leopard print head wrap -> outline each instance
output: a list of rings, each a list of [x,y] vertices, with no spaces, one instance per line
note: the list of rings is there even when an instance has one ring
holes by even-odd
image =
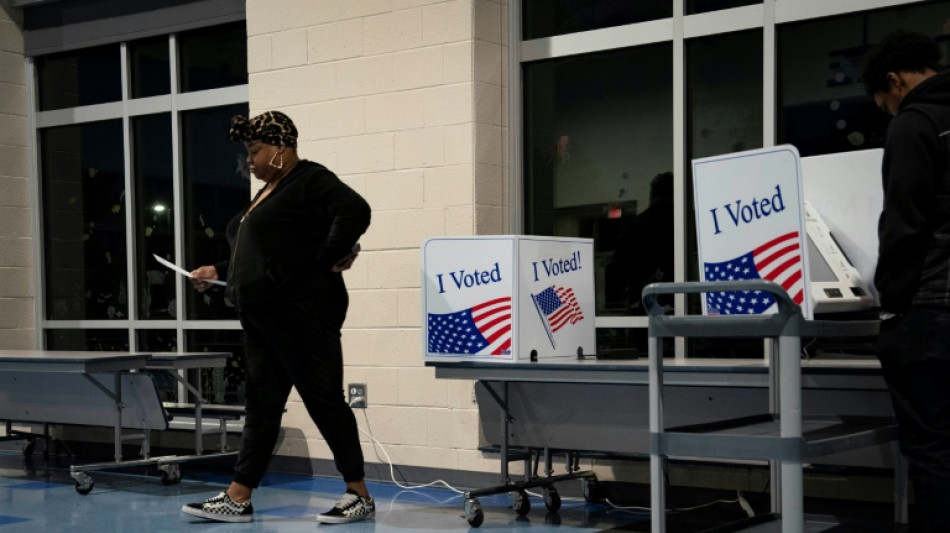
[[[231,124],[229,132],[229,138],[234,141],[243,142],[257,141],[275,146],[287,146],[296,149],[298,132],[293,122],[287,115],[278,111],[268,111],[249,119],[240,115],[234,116],[231,120]]]

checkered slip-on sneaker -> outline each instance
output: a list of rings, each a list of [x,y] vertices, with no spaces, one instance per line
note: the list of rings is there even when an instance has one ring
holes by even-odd
[[[336,524],[353,522],[373,518],[375,513],[375,501],[371,498],[367,499],[360,496],[353,491],[348,489],[336,505],[329,511],[321,514],[317,516],[316,521],[323,523],[332,523]]]
[[[208,499],[202,503],[193,503],[187,504],[182,507],[182,511],[189,515],[209,520],[223,522],[250,522],[253,517],[253,509],[250,500],[242,503],[238,503],[231,499],[224,491],[217,495]]]

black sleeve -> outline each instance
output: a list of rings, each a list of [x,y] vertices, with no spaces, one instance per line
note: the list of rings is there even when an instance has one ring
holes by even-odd
[[[329,231],[318,257],[319,263],[328,269],[348,255],[370,224],[371,208],[362,196],[340,180],[337,176],[328,170],[323,170],[316,179],[308,180],[307,195],[311,201],[319,203],[331,221]]]
[[[901,313],[909,307],[919,286],[923,267],[932,232],[928,219],[936,192],[938,158],[942,157],[935,125],[920,111],[907,110],[894,118],[888,130],[883,167],[884,204],[878,227],[879,245],[878,262],[875,274],[875,284],[880,296],[881,306],[884,311]]]

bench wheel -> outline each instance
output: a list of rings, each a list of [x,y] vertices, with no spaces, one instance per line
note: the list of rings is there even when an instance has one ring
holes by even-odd
[[[561,505],[561,499],[557,490],[553,487],[544,487],[544,501],[546,506],[548,510],[552,512],[556,512],[560,509]]]
[[[171,485],[179,483],[181,480],[181,474],[179,466],[176,462],[171,464],[163,464],[158,467],[163,485]]]
[[[75,487],[76,492],[82,495],[87,495],[94,489],[94,482],[93,478],[84,472],[74,472],[70,474],[75,481]]]
[[[484,513],[478,500],[474,498],[468,498],[465,503],[465,517],[470,526],[477,529],[484,521]]]
[[[530,512],[531,505],[529,497],[526,491],[522,490],[513,493],[513,508],[519,516],[524,516]]]

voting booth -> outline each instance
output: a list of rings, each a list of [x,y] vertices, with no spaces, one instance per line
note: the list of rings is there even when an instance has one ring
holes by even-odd
[[[775,282],[784,288],[794,302],[801,307],[805,319],[812,318],[808,255],[803,209],[804,204],[799,153],[793,145],[774,147],[693,160],[693,171],[699,264],[703,281],[731,281],[749,279],[762,279]],[[773,296],[757,291],[707,292],[702,300],[704,315],[764,314],[776,312],[776,303]]]
[[[519,361],[552,357],[576,357],[580,354],[594,355],[595,351],[595,309],[593,239],[532,236],[503,235],[468,237],[440,237],[427,239],[422,246],[423,342],[426,360],[476,360]]]

